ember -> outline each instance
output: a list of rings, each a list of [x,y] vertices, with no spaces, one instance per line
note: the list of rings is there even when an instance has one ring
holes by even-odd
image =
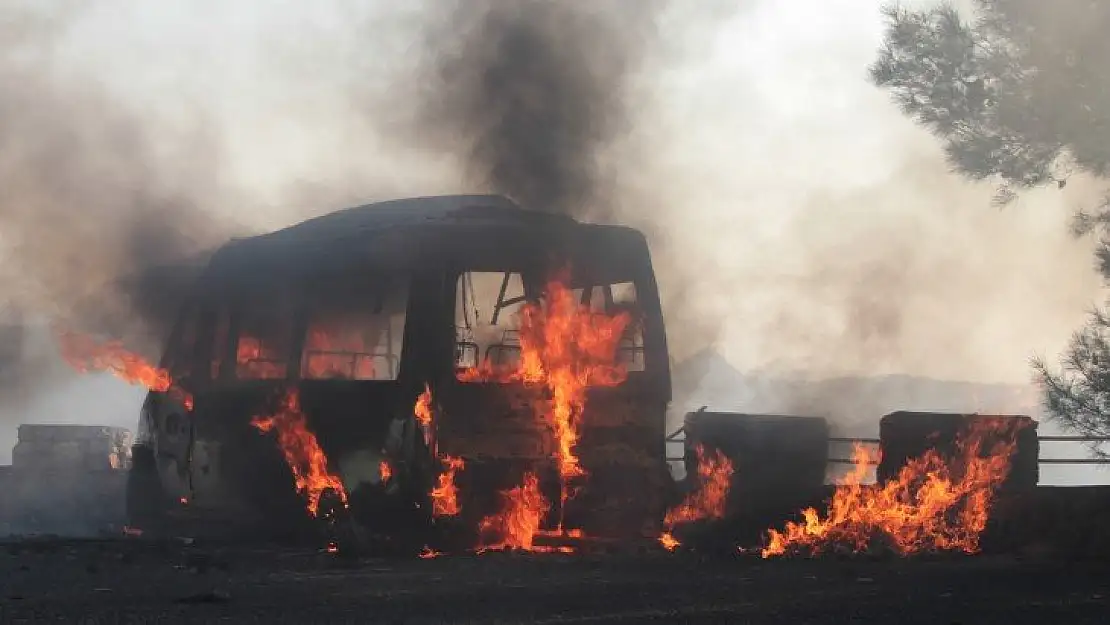
[[[329,472],[327,459],[315,436],[307,427],[305,416],[300,408],[298,390],[292,389],[285,394],[277,411],[271,416],[257,417],[250,423],[263,432],[276,431],[278,444],[293,474],[297,489],[307,499],[307,509],[314,517],[317,513],[321,496],[328,489],[334,490],[345,506],[347,498],[340,478]]]
[[[497,514],[486,517],[481,522],[479,528],[483,538],[489,538],[482,550],[512,549],[534,550],[534,537],[538,534],[541,521],[550,508],[549,502],[544,498],[539,489],[539,480],[534,473],[526,473],[522,485],[501,493],[504,502],[502,511]]]
[[[110,341],[100,342],[93,338],[66,330],[54,330],[64,360],[77,371],[84,373],[92,371],[105,371],[130,384],[140,385],[154,392],[167,392],[179,397],[188,410],[193,410],[193,397],[175,385],[169,372],[165,369],[152,365],[140,356],[124,348],[120,341]]]
[[[712,456],[708,455],[703,446],[699,445],[695,450],[698,462],[698,475],[699,481],[696,490],[690,493],[681,504],[667,512],[664,521],[664,526],[668,531],[658,539],[667,548],[672,550],[681,544],[670,532],[676,525],[706,519],[718,519],[724,517],[730,483],[734,471],[731,461],[719,450],[715,450]]]
[[[879,487],[864,487],[862,481],[873,458],[864,448],[858,446],[853,454],[855,469],[837,489],[825,518],[812,508],[803,511],[804,522],[788,523],[782,531],[769,530],[767,545],[761,550],[764,558],[783,555],[790,551],[818,553],[834,546],[844,546],[856,552],[866,551],[876,539],[884,540],[897,553],[906,555],[927,550],[977,552],[995,492],[1008,475],[1011,455],[1016,447],[1015,427],[993,420],[984,420],[974,424],[956,443],[956,457],[949,462],[933,449],[903,467],[896,478]],[[1003,439],[984,450],[984,438],[990,434],[1001,434]]]
[[[669,532],[665,532],[659,536],[659,541],[662,546],[669,551],[675,550],[675,549],[682,544]]]
[[[575,451],[588,388],[592,386],[616,386],[627,378],[627,369],[616,362],[617,348],[625,330],[631,322],[631,315],[625,312],[610,316],[595,313],[587,305],[582,305],[561,278],[548,282],[544,297],[545,305],[528,304],[522,310],[520,335],[521,358],[515,367],[501,370],[484,361],[479,367],[461,371],[457,377],[463,381],[482,381],[519,382],[546,387],[552,395],[550,405],[543,416],[555,436],[561,483],[561,501],[566,503],[569,482],[585,475]]]

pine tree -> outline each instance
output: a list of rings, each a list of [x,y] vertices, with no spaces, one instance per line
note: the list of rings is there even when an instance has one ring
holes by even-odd
[[[996,183],[995,203],[1001,207],[1025,190],[1048,185],[1063,187],[1071,176],[1081,173],[1110,181],[1110,36],[1110,2],[1089,0],[976,0],[974,14],[962,14],[950,5],[920,10],[886,7],[887,28],[878,57],[869,70],[873,83],[890,91],[904,113],[939,137],[953,170],[972,180]],[[1086,325],[1074,335],[1057,371],[1038,358],[1033,364],[1050,414],[1066,426],[1088,435],[1110,435],[1110,311],[1102,308],[1093,310]],[[1074,224],[1076,235],[1095,233],[1101,242],[1095,260],[1105,280],[1110,281],[1110,193],[1104,201],[1077,214]]]

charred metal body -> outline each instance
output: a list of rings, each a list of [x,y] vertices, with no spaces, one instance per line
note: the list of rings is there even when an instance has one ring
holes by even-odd
[[[930,450],[935,450],[944,458],[952,458],[959,437],[968,433],[976,422],[997,422],[996,433],[985,438],[982,444],[984,449],[989,449],[991,445],[1008,437],[1015,437],[1016,447],[1010,459],[1010,471],[1001,488],[1007,491],[1035,488],[1039,480],[1039,440],[1037,434],[1037,422],[1028,416],[1012,415],[993,415],[899,411],[884,416],[880,421],[880,443],[882,457],[877,469],[877,479],[882,483],[894,478],[909,460],[920,457]]]
[[[582,224],[569,218],[525,211],[499,196],[448,196],[391,201],[343,210],[266,235],[234,241],[217,251],[189,294],[170,337],[161,363],[195,402],[191,412],[175,394],[152,392],[144,403],[135,450],[135,473],[128,503],[136,524],[155,523],[186,500],[189,517],[248,527],[294,527],[308,516],[274,441],[250,425],[253,417],[269,414],[283,389],[296,387],[307,422],[350,495],[351,514],[370,530],[387,533],[433,525],[427,495],[438,475],[437,453],[463,458],[467,465],[458,477],[462,512],[458,524],[473,526],[496,505],[497,490],[517,485],[524,471],[538,472],[548,493],[558,493],[551,431],[536,417],[534,402],[546,400],[541,390],[518,384],[463,381],[459,373],[485,360],[503,364],[520,355],[511,313],[524,304],[542,301],[544,284],[557,271],[569,268],[569,288],[595,311],[633,306],[637,322],[618,351],[630,374],[620,386],[590,389],[577,451],[590,478],[562,513],[567,525],[605,536],[654,531],[664,512],[663,493],[669,482],[664,453],[665,410],[671,395],[667,348],[655,279],[645,238],[630,228]],[[427,441],[412,415],[415,402],[427,386],[434,398],[434,425]],[[392,477],[384,483],[378,467],[384,458],[392,467]]]
[[[684,425],[686,434],[684,460],[688,480],[696,478],[698,470],[697,448],[702,448],[709,452],[717,449],[731,461],[733,470],[727,509],[728,514],[750,509],[761,501],[819,489],[824,485],[828,460],[829,427],[825,418],[698,411],[686,414]]]

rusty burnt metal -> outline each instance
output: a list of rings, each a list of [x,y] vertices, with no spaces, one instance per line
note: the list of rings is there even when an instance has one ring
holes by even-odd
[[[657,286],[645,237],[632,228],[581,223],[567,217],[527,211],[501,196],[463,195],[394,200],[339,211],[268,234],[232,241],[217,251],[185,297],[160,363],[195,400],[191,413],[175,395],[152,392],[144,403],[137,435],[128,508],[134,524],[156,526],[172,516],[212,527],[258,532],[294,532],[312,524],[274,441],[249,425],[253,417],[266,413],[283,389],[296,386],[307,421],[350,495],[350,513],[367,533],[389,535],[420,533],[433,526],[427,494],[438,476],[432,448],[467,461],[458,478],[463,513],[456,524],[473,526],[496,505],[497,490],[515,485],[525,471],[537,471],[548,494],[559,493],[551,433],[535,416],[532,406],[541,391],[515,384],[460,381],[456,373],[483,360],[504,363],[520,354],[511,321],[513,308],[541,299],[545,282],[560,270],[569,269],[569,286],[608,310],[632,305],[639,323],[618,351],[630,374],[620,386],[590,389],[578,451],[590,478],[559,517],[592,535],[621,537],[655,531],[662,519],[669,482],[664,449],[665,410],[671,398],[669,361]],[[435,397],[435,430],[430,442],[418,435],[412,408],[427,384]],[[359,350],[322,337],[316,331],[331,324],[362,337]],[[377,469],[384,456],[391,463],[393,476],[383,485]]]
[[[999,422],[999,433],[986,436],[983,445],[986,450],[996,441],[1000,441],[1012,436],[1016,438],[1016,447],[1010,459],[1010,470],[1001,488],[1008,492],[1035,488],[1039,481],[1039,454],[1038,423],[1027,415],[999,415],[929,412],[898,411],[886,415],[880,419],[880,445],[882,456],[877,468],[877,479],[881,482],[893,479],[910,459],[919,457],[930,450],[935,450],[946,458],[953,455],[957,439],[978,421]]]
[[[687,413],[684,420],[684,463],[688,482],[696,482],[698,465],[696,450],[700,446],[708,452],[719,449],[730,461],[734,469],[727,510],[731,514],[750,508],[753,502],[788,493],[809,492],[824,486],[828,461],[829,425],[822,417],[715,412],[703,410]]]

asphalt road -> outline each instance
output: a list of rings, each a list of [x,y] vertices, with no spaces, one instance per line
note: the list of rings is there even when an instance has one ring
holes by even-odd
[[[930,558],[913,560],[844,558],[766,561],[746,556],[701,558],[692,554],[651,553],[585,556],[493,554],[417,560],[362,560],[349,563],[336,556],[308,551],[144,544],[137,541],[75,542],[48,541],[5,544],[0,550],[0,623],[44,622],[113,623],[749,623],[819,624],[858,623],[953,625],[1110,623],[1110,562],[1075,562],[995,556]]]

